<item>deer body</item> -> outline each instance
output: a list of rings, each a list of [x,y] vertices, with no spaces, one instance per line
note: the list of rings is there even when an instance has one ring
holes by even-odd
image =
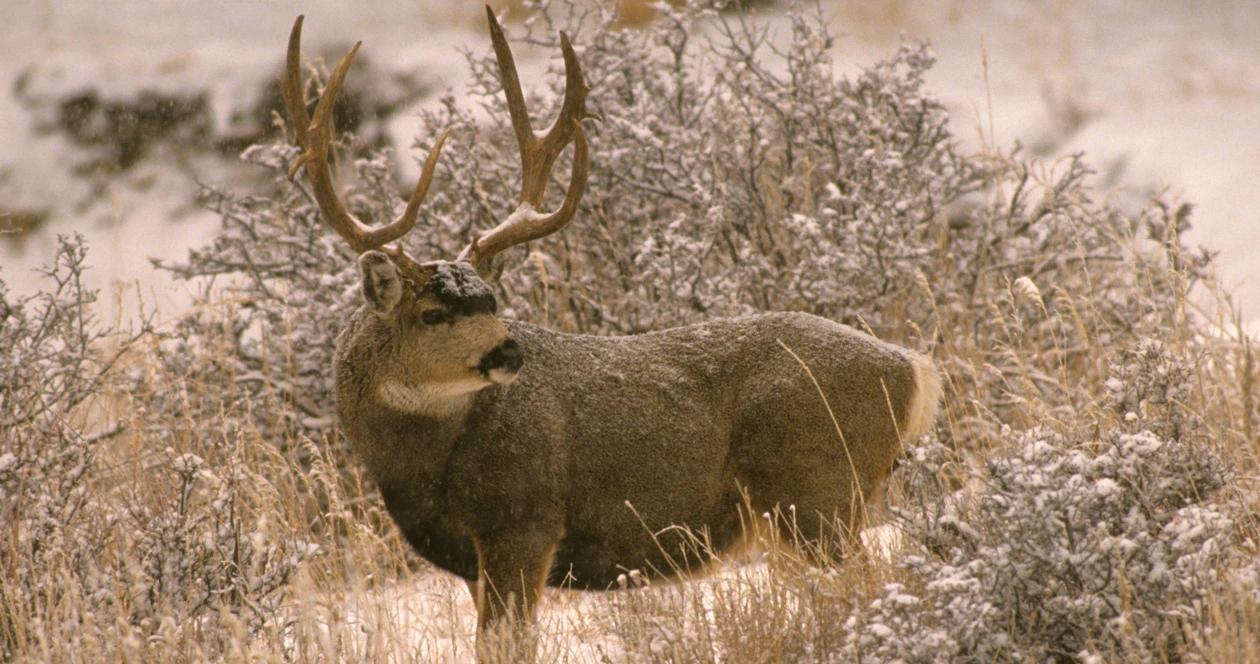
[[[873,499],[907,436],[918,435],[930,421],[939,388],[924,358],[834,322],[805,314],[779,313],[727,319],[631,337],[604,337],[564,334],[521,323],[508,323],[508,332],[524,351],[525,363],[515,383],[485,387],[457,405],[428,402],[429,412],[408,410],[406,404],[384,394],[382,365],[399,362],[398,337],[386,322],[366,307],[357,312],[338,341],[335,367],[339,416],[353,447],[380,485],[389,510],[413,547],[436,565],[473,582],[478,573],[476,541],[521,529],[547,541],[546,583],[586,589],[606,589],[630,569],[666,573],[687,562],[680,534],[665,529],[679,524],[707,534],[712,552],[720,552],[741,540],[742,489],[758,513],[795,506],[801,531],[820,537],[818,518],[856,524],[864,501]],[[843,441],[814,383],[780,341],[807,363],[832,407]]]
[[[571,335],[495,318],[496,300],[485,280],[495,254],[560,230],[576,215],[587,180],[586,88],[576,53],[561,32],[567,84],[558,120],[542,135],[532,129],[509,46],[492,11],[487,8],[489,26],[522,163],[523,181],[518,208],[497,226],[477,235],[454,261],[416,262],[395,242],[414,228],[447,134],[438,137],[403,213],[387,225],[362,224],[340,201],[330,166],[333,103],[359,45],[337,65],[311,114],[300,70],[301,17],[293,24],[281,92],[299,153],[290,174],[303,172],[325,220],[359,255],[364,301],[338,337],[334,366],[338,414],[352,446],[379,485],[387,508],[417,553],[468,581],[476,601],[481,629],[530,617],[545,584],[604,590],[633,569],[651,575],[695,568],[744,539],[748,518],[768,513],[824,560],[834,558],[858,534],[867,504],[877,500],[905,440],[922,433],[934,419],[941,386],[928,359],[825,319],[794,312],[733,318],[624,338]],[[568,144],[574,146],[569,185],[559,209],[539,212],[552,167]]]

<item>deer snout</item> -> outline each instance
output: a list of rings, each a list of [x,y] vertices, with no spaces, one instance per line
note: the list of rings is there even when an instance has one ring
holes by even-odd
[[[493,382],[503,384],[510,383],[516,376],[523,364],[524,352],[513,339],[508,339],[482,357],[478,367],[482,375]]]

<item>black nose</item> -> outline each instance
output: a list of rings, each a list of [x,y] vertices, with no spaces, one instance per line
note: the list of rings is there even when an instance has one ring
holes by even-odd
[[[479,370],[484,375],[488,375],[491,370],[499,369],[514,373],[520,370],[523,364],[524,352],[514,340],[509,339],[485,355],[479,364]]]

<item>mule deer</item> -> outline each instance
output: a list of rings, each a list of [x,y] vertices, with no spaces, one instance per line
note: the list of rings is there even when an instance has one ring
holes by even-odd
[[[360,255],[364,305],[351,315],[337,341],[334,366],[338,416],[351,445],[373,476],[398,527],[419,555],[470,583],[483,629],[508,616],[530,617],[545,584],[602,591],[631,569],[668,576],[677,569],[678,546],[687,546],[676,525],[706,533],[705,557],[740,543],[744,501],[758,513],[792,508],[796,533],[838,555],[861,526],[863,502],[876,499],[905,441],[922,433],[933,422],[941,386],[929,359],[828,320],[801,313],[772,313],[721,320],[634,336],[604,337],[560,333],[495,317],[496,299],[483,278],[494,256],[511,246],[559,231],[574,217],[587,182],[588,146],[582,123],[588,89],[567,36],[560,36],[568,82],[558,120],[544,135],[531,128],[512,54],[492,11],[488,21],[524,174],[518,206],[500,225],[474,238],[456,259],[417,263],[395,241],[412,229],[446,137],[438,138],[402,217],[386,226],[371,229],[349,214],[334,190],[328,162],[332,105],[357,45],[338,64],[310,117],[299,72],[301,16],[291,31],[282,93],[301,152],[292,174],[303,168],[325,219]],[[569,142],[575,146],[570,181],[562,205],[553,212],[540,212],[550,170]]]

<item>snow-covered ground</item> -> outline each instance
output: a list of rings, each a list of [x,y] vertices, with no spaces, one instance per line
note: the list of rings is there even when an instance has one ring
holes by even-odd
[[[838,3],[836,27],[850,36],[838,41],[837,62],[856,67],[889,48],[899,33],[930,39],[939,58],[927,86],[952,110],[954,134],[978,147],[983,140],[1004,149],[1018,138],[1032,152],[1057,156],[1084,150],[1099,173],[1098,184],[1113,187],[1112,194],[1131,199],[1164,190],[1195,205],[1190,241],[1217,250],[1224,283],[1241,300],[1252,331],[1260,321],[1260,190],[1254,184],[1260,152],[1260,4],[1252,0],[1208,0],[1191,4],[1166,0],[1058,0],[1039,3],[936,1],[880,3],[880,9],[865,9],[866,3]]]
[[[340,618],[359,628],[350,630],[351,637],[363,640],[355,645],[361,652],[371,652],[373,647],[410,654],[414,659],[435,662],[470,662],[474,660],[476,608],[464,582],[451,575],[435,572],[405,584],[385,584],[368,592],[354,593],[338,609]],[[547,589],[537,617],[541,632],[550,636],[543,641],[540,661],[590,662],[627,661],[619,639],[611,635],[614,623],[608,593]],[[754,586],[767,590],[772,582],[766,553],[758,549],[731,557],[738,562],[727,563],[682,582],[669,579],[643,585],[630,580],[630,587],[653,587],[649,592],[668,595],[677,605],[699,604],[702,608],[688,617],[709,621],[708,631],[716,627],[715,605],[721,597],[739,596]],[[865,530],[862,537],[870,553],[890,563],[898,544],[899,533],[891,526],[880,526]],[[326,607],[305,605],[302,591],[297,592],[294,620],[301,620],[305,611],[315,623],[325,616]],[[643,625],[651,639],[652,625]]]
[[[298,1],[197,3],[127,0],[64,3],[17,0],[17,7],[6,3],[5,20],[0,26],[0,220],[0,230],[7,226],[4,214],[40,212],[48,215],[38,232],[0,238],[0,273],[16,295],[33,290],[39,282],[34,269],[52,259],[58,233],[82,232],[91,241],[91,276],[101,289],[105,315],[112,318],[121,306],[125,318],[133,313],[138,300],[169,317],[191,300],[186,287],[151,267],[149,257],[171,260],[184,257],[188,248],[204,244],[217,229],[217,217],[191,203],[199,181],[245,190],[251,175],[231,160],[205,154],[191,159],[154,150],[134,168],[100,186],[72,174],[75,164],[89,158],[61,134],[41,133],[25,99],[54,97],[95,89],[103,100],[126,100],[145,90],[170,94],[208,92],[208,104],[216,131],[232,121],[231,116],[248,110],[280,71],[288,31],[296,14],[307,15],[303,53],[340,52],[357,38],[366,41],[359,63],[369,58],[385,71],[414,73],[436,90],[459,84],[464,62],[457,49],[475,42],[482,17],[477,4],[434,0],[355,3]],[[388,129],[399,145],[408,146],[417,129],[414,114],[400,113]]]
[[[892,0],[880,3],[823,1],[840,35],[835,55],[841,69],[852,70],[890,53],[901,35],[931,39],[939,59],[929,86],[953,111],[955,133],[976,148],[987,142],[1003,148],[1019,138],[1031,152],[1055,156],[1084,149],[1116,196],[1142,196],[1165,187],[1197,205],[1192,240],[1220,251],[1224,282],[1236,291],[1250,319],[1260,319],[1260,226],[1253,217],[1260,204],[1260,188],[1252,186],[1260,151],[1260,4],[1250,0],[1210,0],[1200,3],[1113,0],[1010,3],[981,0]],[[20,294],[36,285],[32,269],[50,258],[56,234],[79,230],[92,239],[95,276],[110,302],[121,284],[124,311],[134,307],[136,289],[169,316],[188,296],[151,268],[147,257],[176,258],[214,233],[216,218],[188,203],[195,179],[229,185],[243,177],[239,169],[216,157],[185,160],[159,155],[97,189],[70,173],[76,154],[64,137],[38,134],[16,90],[24,83],[26,95],[91,87],[110,98],[145,88],[167,91],[206,89],[216,125],[250,102],[278,70],[285,36],[295,14],[307,13],[306,52],[364,39],[364,53],[391,71],[416,71],[437,89],[461,85],[463,64],[458,46],[486,47],[479,4],[452,0],[380,0],[364,3],[275,1],[174,4],[160,0],[58,3],[20,0],[7,4],[0,40],[0,213],[45,212],[49,217],[38,232],[0,241],[4,279]],[[417,126],[410,113],[402,113],[388,128],[400,145],[407,145]],[[521,55],[527,86],[533,57]]]

